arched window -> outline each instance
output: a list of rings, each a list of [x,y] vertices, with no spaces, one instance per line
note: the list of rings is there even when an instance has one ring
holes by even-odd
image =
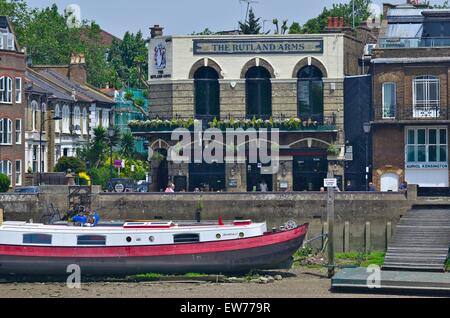
[[[250,118],[257,117],[255,118],[269,119],[272,115],[272,91],[271,76],[268,70],[263,67],[251,67],[246,74],[246,109],[247,117]]]
[[[73,122],[75,132],[77,133],[81,131],[81,112],[79,107],[77,105],[74,109],[74,113]]]
[[[201,67],[196,71],[194,75],[195,97],[195,115],[197,119],[212,119],[215,117],[219,120],[220,114],[220,96],[219,75],[216,70],[210,67]]]
[[[0,77],[0,102],[3,103],[12,103],[12,79],[9,77]]]
[[[323,121],[324,102],[323,91],[323,75],[319,68],[312,65],[300,69],[297,75],[298,79],[297,93],[298,107],[298,114],[300,118],[306,119],[310,119],[321,122]]]
[[[2,118],[1,120],[0,118],[0,144],[5,145],[12,145],[12,122],[10,119],[6,118]]]
[[[64,105],[62,111],[62,129],[63,133],[70,133],[70,109],[68,105]]]
[[[102,111],[102,127],[106,129],[109,127],[109,111],[104,109]]]
[[[33,100],[31,103],[31,119],[32,131],[36,131],[38,128],[38,118],[37,114],[38,110],[39,107],[37,102]]]
[[[82,117],[83,115],[82,124],[82,134],[86,135],[88,132],[88,122],[87,118],[88,120],[87,109],[85,108],[83,108],[83,113]]]
[[[57,120],[59,121],[55,121],[55,131],[59,133],[61,130],[61,120]],[[61,112],[59,104],[58,103],[55,107],[55,117],[61,117]]]
[[[414,117],[430,117],[434,118],[440,116],[440,79],[436,76],[428,76],[419,76],[414,78],[413,83],[413,91],[414,113]]]

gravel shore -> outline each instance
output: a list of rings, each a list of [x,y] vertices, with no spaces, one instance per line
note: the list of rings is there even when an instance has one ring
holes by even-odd
[[[240,283],[229,284],[181,281],[177,282],[82,282],[80,289],[69,289],[65,283],[52,282],[40,283],[0,281],[0,298],[125,298],[318,298],[341,298],[354,297],[363,298],[386,297],[386,295],[361,293],[352,294],[344,293],[334,293],[330,290],[331,284],[326,275],[326,269],[315,269],[301,268],[282,273],[285,279],[268,284]],[[403,297],[395,294],[388,297]]]

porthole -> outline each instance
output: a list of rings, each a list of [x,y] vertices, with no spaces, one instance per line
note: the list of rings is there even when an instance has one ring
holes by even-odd
[[[221,239],[222,235],[221,237],[221,234],[217,234],[216,237],[217,239]]]
[[[132,238],[131,237],[127,237],[126,240],[129,244],[132,240]]]
[[[242,231],[240,234],[239,232],[239,237],[242,238],[246,237],[245,236],[245,235]]]
[[[154,242],[155,240],[156,239],[152,236],[150,236],[149,239],[150,242]]]

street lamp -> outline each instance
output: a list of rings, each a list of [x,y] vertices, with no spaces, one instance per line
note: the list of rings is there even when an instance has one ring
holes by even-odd
[[[115,130],[113,127],[109,127],[108,129],[108,133],[110,149],[110,178],[109,183],[112,188],[113,170],[113,165],[112,161],[113,155],[113,145],[112,140],[115,134]],[[112,189],[109,190],[112,192]]]
[[[39,186],[41,186],[42,180],[42,173],[44,169],[43,164],[43,155],[42,142],[43,144],[42,138],[43,132],[43,128],[46,122],[51,120],[54,121],[58,121],[62,120],[62,117],[58,116],[54,116],[54,117],[41,120],[40,132],[39,147],[39,162]],[[41,115],[42,117],[42,112]]]
[[[367,122],[363,124],[363,129],[366,136],[366,176],[365,174],[366,180],[366,191],[369,191],[369,174],[370,170],[369,165],[369,138],[371,131],[371,124],[368,122]]]

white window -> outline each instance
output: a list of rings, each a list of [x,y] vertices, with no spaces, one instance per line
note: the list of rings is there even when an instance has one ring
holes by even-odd
[[[57,120],[59,121],[55,121],[55,131],[59,133],[61,130],[61,120]],[[61,119],[61,114],[60,107],[58,104],[55,107],[55,117],[60,117]]]
[[[83,108],[83,116],[82,131],[83,135],[86,135],[88,132],[88,120],[87,109],[85,108]]]
[[[419,76],[414,79],[413,86],[414,118],[432,117],[433,118],[440,117],[440,81],[438,77],[434,76]]]
[[[11,161],[7,160],[2,160],[4,161],[0,161],[0,173],[4,174],[4,175],[8,176],[9,179],[12,180],[12,165]]]
[[[448,163],[448,133],[446,128],[421,128],[411,128],[407,129],[407,142],[406,157],[407,163]]]
[[[382,91],[383,97],[383,119],[392,119],[396,117],[396,84],[392,82],[388,82],[390,83],[383,83],[383,87]]]
[[[80,132],[81,128],[81,114],[80,109],[77,105],[74,109],[74,113],[73,120],[74,130],[76,133]]]
[[[38,127],[37,120],[38,120],[37,116],[38,104],[37,102],[33,100],[31,103],[31,127],[32,131],[37,131],[37,125]]]
[[[7,49],[9,50],[13,50],[15,49],[14,42],[14,35],[10,33],[7,36]]]
[[[1,120],[0,118],[0,144],[7,145],[12,145],[12,122],[10,119],[6,118],[2,118]]]
[[[100,110],[97,109],[95,112],[95,127],[99,127],[100,125]]]
[[[16,160],[15,167],[15,185],[18,186],[22,185],[22,161],[20,160]]]
[[[109,127],[109,112],[107,110],[103,110],[102,113],[102,127],[106,129]]]
[[[65,133],[70,133],[70,109],[68,105],[64,105],[62,111],[62,132]]]
[[[15,79],[15,102],[17,103],[21,103],[22,99],[22,77],[21,79],[20,77]]]
[[[22,120],[20,119],[16,119],[15,122],[15,140],[16,144],[22,144]]]
[[[5,103],[12,103],[12,79],[8,77],[1,77],[0,80],[0,102]]]

